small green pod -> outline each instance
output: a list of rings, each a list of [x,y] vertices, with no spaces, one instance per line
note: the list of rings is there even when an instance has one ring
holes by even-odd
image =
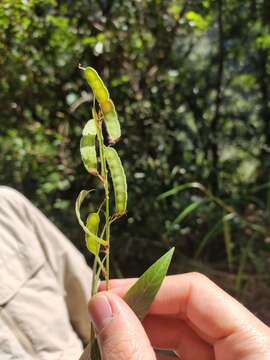
[[[107,241],[98,237],[98,236],[91,232],[89,230],[85,225],[80,215],[80,210],[81,206],[88,194],[92,192],[94,190],[82,190],[79,194],[76,200],[75,209],[76,215],[79,223],[83,229],[85,233],[86,234],[90,236],[97,244],[102,245],[107,245]]]
[[[84,71],[85,77],[95,96],[97,100],[100,104],[110,98],[108,90],[104,84],[102,80],[94,68],[90,67],[86,67]]]
[[[109,141],[109,143],[113,144],[117,142],[121,136],[121,130],[120,125],[115,107],[111,99],[109,99],[103,103],[102,102],[101,107],[104,117],[105,124],[108,135]]]
[[[116,215],[122,215],[126,213],[127,203],[127,185],[126,178],[123,166],[120,158],[117,152],[114,148],[110,147],[105,147],[105,156],[110,170],[113,183],[115,198],[115,209]]]
[[[95,236],[97,235],[100,221],[100,217],[98,213],[90,213],[87,219],[86,226],[90,233],[94,235],[92,235],[86,234],[85,236],[87,249],[93,254],[96,255],[98,254],[98,244]]]
[[[80,143],[80,151],[82,160],[86,169],[89,173],[93,175],[97,175],[98,174],[97,167],[96,144],[95,146],[96,136],[96,126],[93,118],[86,123],[82,133],[82,137]]]

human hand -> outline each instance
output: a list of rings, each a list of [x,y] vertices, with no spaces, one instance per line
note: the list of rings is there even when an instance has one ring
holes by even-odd
[[[101,293],[92,299],[89,306],[90,313],[94,322],[97,314],[103,325],[98,330],[98,336],[104,360],[155,360],[170,360],[171,358],[155,357],[152,347],[162,349],[173,349],[180,359],[189,360],[270,360],[270,329],[258,319],[242,305],[204,276],[196,273],[170,276],[165,279],[143,323],[144,328],[129,307],[120,299],[136,279],[110,280],[111,291]],[[101,298],[106,299],[108,308],[106,310],[98,304]],[[110,309],[112,314],[105,320],[104,314]],[[100,290],[104,289],[103,283]],[[148,338],[150,339],[151,347]]]

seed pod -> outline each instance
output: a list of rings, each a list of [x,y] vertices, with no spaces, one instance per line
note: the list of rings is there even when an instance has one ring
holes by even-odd
[[[116,215],[122,215],[126,212],[127,202],[127,185],[125,173],[119,156],[117,152],[114,148],[110,147],[105,147],[105,156],[110,170],[114,188],[115,200],[115,209]]]
[[[104,84],[102,80],[96,71],[91,67],[87,67],[84,71],[86,79],[94,94],[101,108],[102,112],[104,116],[104,120],[108,135],[109,139],[109,142],[113,144],[117,142],[121,136],[121,130],[120,125],[115,107],[112,100],[110,99],[110,95],[108,90]]]
[[[120,125],[115,107],[111,99],[109,99],[103,103],[102,102],[101,107],[104,117],[105,124],[109,139],[109,143],[113,144],[117,142],[121,136],[121,130]]]
[[[100,217],[98,213],[90,213],[87,219],[86,226],[89,231],[91,234],[92,235],[86,234],[85,233],[86,245],[87,247],[90,252],[94,254],[94,255],[98,253],[98,244],[95,238],[96,234],[97,236],[100,221]]]
[[[86,123],[82,133],[82,137],[80,143],[80,151],[82,160],[86,169],[89,173],[93,175],[97,175],[98,174],[97,167],[96,146],[95,148],[96,132],[96,126],[93,118]]]
[[[105,101],[109,99],[109,93],[107,89],[102,80],[96,71],[96,70],[91,67],[87,67],[84,71],[85,76],[87,81],[93,92],[97,100],[100,104]]]
[[[90,193],[94,190],[87,191],[89,190],[82,190],[79,194],[76,200],[75,209],[76,215],[79,223],[83,229],[85,233],[86,234],[91,237],[92,240],[95,240],[96,243],[102,245],[107,245],[107,242],[103,239],[100,238],[89,230],[81,218],[80,213],[80,209],[83,202],[89,193]],[[94,253],[94,255],[99,255],[95,253]],[[94,246],[93,249],[95,249]]]

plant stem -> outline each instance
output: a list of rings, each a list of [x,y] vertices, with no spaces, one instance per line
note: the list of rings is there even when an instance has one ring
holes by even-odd
[[[106,211],[105,215],[106,221],[105,228],[107,245],[105,257],[106,265],[105,279],[106,281],[106,289],[109,290],[109,282],[110,260],[109,256],[110,248],[109,244],[110,240],[110,229],[109,196],[108,176],[107,173],[106,161],[104,151],[104,140],[102,132],[102,124],[101,120],[97,114],[93,106],[92,112],[96,124],[97,134],[101,164],[101,179],[103,183],[105,194]],[[97,274],[99,274],[103,263],[99,264],[100,268],[97,271],[98,260],[100,248],[100,245],[97,245],[97,254],[94,261],[93,267],[91,292],[91,296],[95,295],[97,291],[98,278]],[[92,324],[91,322],[90,331],[90,354],[92,350],[92,345],[95,337]],[[102,234],[102,239],[104,234],[104,228]]]
[[[109,290],[109,283],[110,265],[110,223],[108,222],[107,224],[106,239],[108,243],[108,245],[106,253],[106,286],[106,290]]]
[[[92,277],[91,292],[91,296],[92,298],[95,294],[96,282],[95,284],[96,280],[97,264],[97,256],[96,254],[94,261],[92,272]]]
[[[96,109],[93,109],[93,113],[95,121],[96,121],[97,129],[97,136],[99,145],[99,149],[101,164],[101,175],[103,180],[103,184],[105,193],[105,197],[106,209],[105,213],[106,223],[105,228],[106,226],[106,239],[107,245],[106,252],[105,257],[106,255],[106,275],[105,279],[106,283],[106,290],[110,289],[109,288],[109,283],[110,261],[110,255],[109,257],[110,251],[110,221],[109,196],[108,173],[107,169],[105,156],[104,151],[104,140],[102,132],[102,123],[100,118],[97,114],[95,110]]]

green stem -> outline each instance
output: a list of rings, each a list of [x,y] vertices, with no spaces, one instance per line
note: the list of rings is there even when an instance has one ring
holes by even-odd
[[[104,140],[102,132],[102,124],[99,120],[98,116],[95,110],[95,107],[93,107],[92,111],[94,119],[96,124],[97,132],[97,136],[99,145],[99,149],[101,162],[101,175],[104,187],[105,192],[106,212],[106,223],[105,228],[106,234],[106,238],[108,246],[106,250],[106,271],[105,275],[106,283],[106,288],[108,291],[109,285],[109,248],[110,234],[109,211],[109,195],[108,180],[106,162],[104,151]],[[96,245],[98,246],[97,256],[96,254],[93,266],[92,280],[91,295],[93,296],[96,294],[100,271],[103,265],[99,260],[99,255],[100,245]],[[90,353],[92,350],[92,346],[95,336],[93,327],[91,322],[90,331]],[[99,268],[97,271],[97,266],[99,263]],[[104,231],[102,231],[102,236],[103,238]]]
[[[106,253],[106,290],[109,290],[109,283],[110,265],[110,224],[108,220],[106,230],[107,228],[106,235],[106,239],[108,243],[108,245]]]
[[[92,277],[91,292],[91,296],[92,298],[95,294],[95,291],[94,290],[96,286],[95,282],[96,280],[97,264],[97,256],[96,254],[94,261],[92,272]]]
[[[99,255],[95,255],[95,258],[92,271],[92,276],[91,293],[91,297],[93,297],[94,296],[96,291],[95,289],[97,288],[96,284],[97,280],[96,278],[97,266],[97,256]],[[95,338],[95,336],[93,326],[91,321],[90,324],[90,354],[92,349],[92,344]],[[99,244],[98,246],[100,247]]]
[[[106,225],[106,240],[107,244],[106,255],[106,275],[105,279],[106,283],[106,290],[110,289],[109,288],[109,283],[110,261],[110,223],[109,194],[108,175],[104,150],[104,140],[102,132],[102,124],[94,108],[93,111],[93,116],[96,122],[97,128],[97,136],[99,145],[99,149],[101,164],[101,174],[103,181],[104,189],[105,193],[106,213],[105,211]]]

